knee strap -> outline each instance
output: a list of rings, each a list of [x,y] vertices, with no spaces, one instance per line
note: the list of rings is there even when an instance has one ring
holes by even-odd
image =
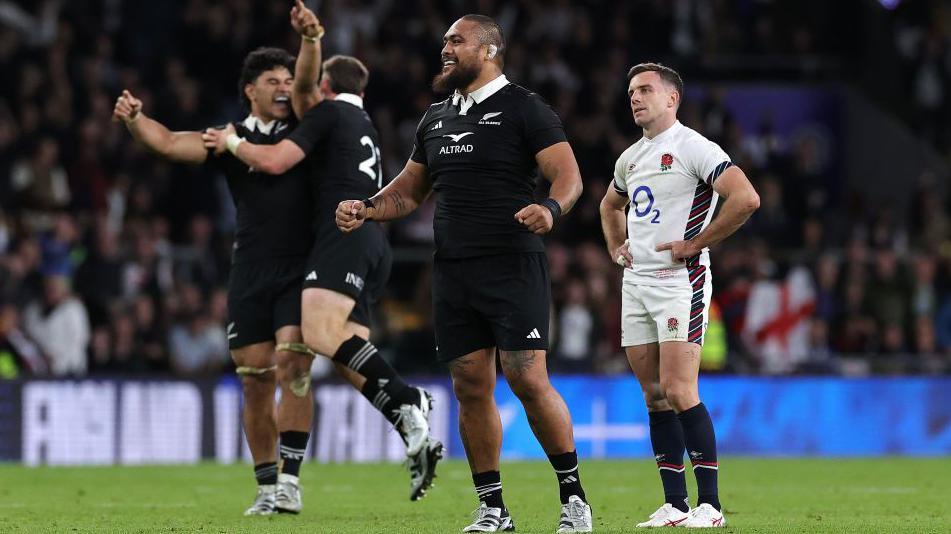
[[[266,373],[275,371],[277,367],[276,365],[272,365],[272,366],[264,368],[260,368],[245,366],[240,366],[236,368],[236,374],[243,376],[260,376],[266,374]]]
[[[310,389],[311,381],[311,377],[307,374],[303,374],[290,381],[289,388],[294,395],[298,397],[303,397],[307,395]]]
[[[315,356],[316,353],[303,343],[278,343],[275,348],[276,351],[282,351],[293,352],[301,354],[312,357]]]

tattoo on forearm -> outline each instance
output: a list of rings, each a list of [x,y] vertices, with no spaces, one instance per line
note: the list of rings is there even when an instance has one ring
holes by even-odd
[[[385,196],[379,195],[371,198],[374,204],[374,208],[375,212],[377,218],[381,218],[385,217],[386,210],[387,206],[387,202]]]
[[[522,350],[520,351],[500,351],[502,368],[506,375],[519,376],[525,371],[534,365],[537,355],[535,350]]]
[[[404,214],[406,207],[406,203],[399,191],[393,191],[388,195],[393,204],[396,211],[397,216]]]

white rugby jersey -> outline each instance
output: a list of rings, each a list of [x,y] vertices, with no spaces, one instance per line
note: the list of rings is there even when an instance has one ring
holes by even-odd
[[[617,192],[628,197],[631,201],[628,217],[628,235],[633,261],[633,266],[625,269],[624,281],[646,285],[661,285],[702,284],[709,267],[709,256],[706,248],[699,254],[687,260],[674,262],[670,251],[655,252],[657,244],[689,239],[700,233],[712,219],[718,197],[712,186],[717,177],[732,164],[728,155],[715,143],[677,121],[669,128],[652,139],[642,138],[622,153],[616,163],[613,185]]]

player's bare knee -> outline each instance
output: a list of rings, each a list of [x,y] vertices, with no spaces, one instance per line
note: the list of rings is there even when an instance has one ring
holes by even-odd
[[[332,358],[341,343],[350,337],[347,333],[345,327],[347,322],[328,317],[319,317],[309,321],[304,327],[302,331],[305,344],[319,354]]]
[[[509,385],[515,395],[523,402],[530,402],[538,399],[544,396],[550,388],[550,383],[546,378],[522,375],[515,377],[506,377]]]
[[[246,374],[241,376],[241,381],[244,394],[247,399],[253,401],[257,399],[265,399],[274,397],[276,386],[276,378],[274,372],[257,374]]]
[[[666,400],[675,411],[680,412],[687,410],[697,403],[697,394],[695,385],[685,382],[674,382],[667,384],[664,388],[664,392]]]
[[[664,395],[659,383],[655,383],[643,390],[643,393],[646,405],[649,411],[663,411],[670,410],[671,406]]]
[[[492,397],[493,393],[492,386],[488,381],[473,377],[463,376],[453,376],[453,390],[459,402],[464,404],[471,402],[480,402]]]

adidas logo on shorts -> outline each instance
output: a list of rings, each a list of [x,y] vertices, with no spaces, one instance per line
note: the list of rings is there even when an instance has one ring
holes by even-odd
[[[317,275],[315,271],[312,271],[306,276],[305,281],[313,281],[317,280]]]
[[[541,339],[541,337],[539,331],[535,327],[526,337],[526,339]]]

